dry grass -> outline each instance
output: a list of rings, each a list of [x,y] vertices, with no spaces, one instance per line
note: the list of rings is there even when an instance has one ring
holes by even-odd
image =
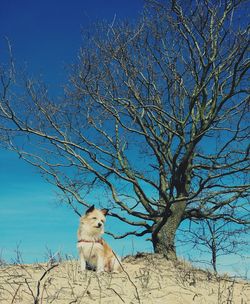
[[[73,303],[139,303],[146,304],[169,303],[173,304],[178,303],[183,304],[190,303],[245,304],[250,303],[250,283],[246,281],[238,281],[225,277],[216,276],[209,272],[193,268],[191,265],[185,262],[178,262],[174,263],[166,260],[161,255],[145,254],[137,254],[139,255],[126,257],[123,262],[124,271],[119,274],[113,274],[105,273],[98,275],[93,271],[80,272],[78,262],[73,260],[66,261],[54,264],[12,265],[5,265],[0,268],[0,303],[16,304],[29,303],[39,304],[54,303],[68,304]]]

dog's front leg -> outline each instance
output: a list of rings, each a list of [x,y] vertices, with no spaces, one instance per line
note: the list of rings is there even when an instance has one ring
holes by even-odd
[[[83,273],[86,269],[86,262],[83,252],[81,250],[79,251],[80,263],[81,270]]]
[[[96,272],[99,273],[103,272],[104,270],[104,260],[103,256],[98,256],[97,263],[97,267]]]

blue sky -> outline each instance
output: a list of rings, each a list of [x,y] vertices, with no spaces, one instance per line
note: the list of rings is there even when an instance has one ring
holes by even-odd
[[[2,0],[0,14],[0,59],[5,42],[4,36],[8,37],[12,44],[14,56],[18,64],[26,67],[27,71],[35,76],[41,74],[55,95],[66,77],[65,67],[74,61],[82,41],[81,30],[88,29],[94,21],[106,19],[111,22],[113,18],[120,19],[136,19],[140,13],[143,5],[143,0],[95,0],[53,1],[45,0],[41,1],[27,0]],[[54,188],[43,180],[35,169],[18,158],[14,153],[0,149],[0,257],[11,262],[15,257],[15,251],[18,245],[23,256],[24,262],[45,261],[47,248],[54,252],[61,252],[76,256],[76,232],[79,218],[65,206],[60,205]],[[152,251],[152,245],[143,239],[133,238],[118,240],[106,237],[114,248],[121,255],[143,251]],[[112,220],[108,218],[107,228],[112,230]],[[189,249],[182,250],[181,254],[187,254]],[[233,263],[238,263],[234,258]],[[231,257],[228,263],[232,263]]]
[[[0,14],[0,57],[3,53],[4,37],[7,36],[11,42],[15,59],[18,64],[26,67],[27,71],[35,76],[41,74],[43,78],[56,93],[66,76],[65,67],[74,60],[82,42],[81,31],[90,27],[93,22],[104,19],[112,21],[115,15],[117,19],[136,19],[142,8],[143,0],[118,0],[52,1],[47,0],[41,1],[27,0],[23,1],[15,0],[2,0]],[[74,213],[65,206],[60,205],[54,188],[45,182],[35,169],[22,161],[13,153],[0,149],[0,255],[9,262],[15,258],[15,249],[19,247],[25,262],[41,261],[46,259],[47,247],[53,252],[61,251],[68,254],[76,255],[75,243],[78,218]],[[107,237],[114,247],[122,255],[140,250],[146,246],[147,250],[151,250],[151,245],[141,240],[134,242],[130,239],[118,241],[114,241]]]

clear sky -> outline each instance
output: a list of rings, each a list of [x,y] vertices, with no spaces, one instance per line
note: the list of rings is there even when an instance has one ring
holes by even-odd
[[[66,77],[65,67],[75,60],[77,53],[82,42],[81,29],[87,29],[94,21],[106,19],[111,22],[114,18],[119,19],[137,19],[143,7],[143,0],[42,0],[1,0],[0,19],[0,60],[5,42],[4,36],[8,37],[12,44],[15,60],[21,66],[26,66],[27,71],[35,76],[41,74],[43,78],[49,85],[55,94]],[[48,250],[54,253],[60,251],[76,257],[76,232],[79,218],[69,209],[59,203],[54,188],[45,182],[39,175],[34,168],[20,160],[14,153],[0,149],[0,257],[12,262],[15,258],[15,251],[18,246],[22,254],[24,262],[44,261],[47,257]],[[135,238],[116,240],[106,237],[114,248],[121,255],[136,253],[136,251],[152,251],[152,245],[143,239]],[[107,227],[112,229],[112,220],[108,218]],[[237,265],[237,261],[232,262]],[[232,263],[231,259],[228,263]]]
[[[143,6],[143,0],[76,0],[72,1],[68,0],[53,1],[45,0],[41,1],[27,0],[2,0],[0,14],[0,58],[3,53],[4,37],[7,36],[11,42],[15,59],[20,66],[25,66],[28,72],[35,76],[41,74],[43,78],[55,92],[66,76],[65,67],[75,59],[82,42],[81,31],[88,28],[94,21],[106,19],[111,22],[113,18],[120,19],[136,19]],[[59,204],[54,188],[46,183],[32,167],[22,161],[12,152],[0,150],[0,253],[3,259],[10,261],[15,259],[15,250],[19,247],[25,262],[41,261],[46,259],[47,248],[54,252],[61,251],[68,254],[76,255],[75,243],[78,218],[73,212],[66,207]],[[140,250],[151,250],[150,242],[144,243],[142,239],[134,242],[130,239],[126,240],[114,241],[107,237],[112,244],[122,255]]]

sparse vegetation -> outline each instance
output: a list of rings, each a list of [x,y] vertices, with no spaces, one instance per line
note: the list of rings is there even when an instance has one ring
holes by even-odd
[[[134,256],[128,256],[123,259],[124,271],[120,274],[103,273],[97,276],[96,272],[88,270],[84,273],[79,272],[79,265],[77,261],[70,259],[51,265],[51,263],[44,264],[24,265],[7,265],[1,268],[0,283],[0,300],[1,304],[20,304],[32,303],[36,304],[49,303],[71,304],[76,303],[128,303],[155,304],[160,303],[183,304],[195,303],[224,304],[236,303],[247,304],[250,300],[250,282],[239,280],[225,276],[218,276],[203,270],[194,268],[188,262],[182,261],[167,261],[161,254],[143,254],[141,253]]]

